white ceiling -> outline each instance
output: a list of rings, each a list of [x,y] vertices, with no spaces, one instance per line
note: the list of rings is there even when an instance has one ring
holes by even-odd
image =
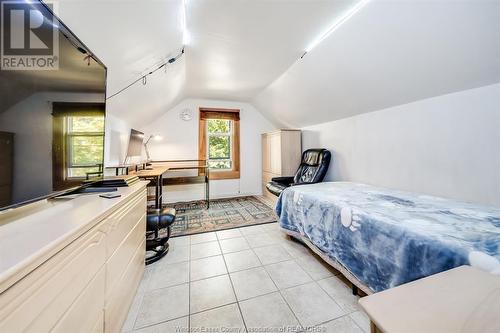
[[[334,120],[444,94],[500,82],[500,1],[467,0],[463,1],[381,1],[373,0],[300,61],[296,62],[289,70],[258,95],[253,104],[263,113],[282,126],[300,127]]]
[[[187,23],[190,39],[187,55],[187,66],[188,94],[192,97],[198,97],[248,101],[283,73],[300,57],[308,43],[336,17],[358,1],[306,0],[272,0],[268,1],[256,0],[241,1],[217,0],[188,0],[187,5]]]
[[[108,101],[108,111],[124,118],[136,126],[152,120],[186,97],[249,101],[286,70],[302,53],[307,44],[337,16],[358,0],[198,0],[186,0],[187,28],[191,37],[183,61],[173,64],[165,75],[162,71],[149,78],[146,87],[139,84]],[[61,18],[108,67],[108,95],[115,92],[143,74],[145,70],[175,54],[182,47],[182,0],[59,0],[59,11]]]
[[[455,91],[467,89],[500,81],[500,37],[500,1],[465,0],[461,1],[395,1],[373,0],[365,7],[302,59],[298,60],[306,46],[333,21],[360,0],[186,0],[187,27],[190,37],[185,56],[167,69],[166,73],[160,71],[150,77],[146,86],[139,84],[108,101],[108,111],[127,120],[134,126],[141,126],[150,122],[186,97],[218,99],[253,102],[265,115],[278,124],[297,127],[337,119]],[[59,0],[59,12],[62,19],[108,67],[108,96],[143,74],[148,69],[174,55],[182,47],[182,0]]]
[[[107,94],[111,95],[141,76],[156,65],[175,55],[182,46],[182,19],[181,10],[182,0],[58,0],[59,17],[104,63],[108,67]],[[146,87],[140,83],[118,96],[108,100],[107,111],[116,115],[133,124],[140,124],[149,119],[153,119],[167,110],[181,99],[186,72],[182,61],[168,68],[168,75],[161,71],[149,78]]]

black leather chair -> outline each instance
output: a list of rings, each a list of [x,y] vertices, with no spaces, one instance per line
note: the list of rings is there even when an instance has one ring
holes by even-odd
[[[331,153],[325,149],[308,149],[302,153],[301,163],[294,177],[275,177],[265,186],[269,191],[278,197],[284,189],[291,186],[303,184],[312,184],[320,182],[323,180],[327,172],[331,158]]]
[[[168,241],[171,234],[171,225],[175,222],[176,212],[174,208],[165,208],[161,209],[154,209],[148,210],[147,216],[146,235],[146,251],[154,253],[151,255],[146,255],[145,263],[148,265],[159,260],[168,253],[169,247]],[[166,235],[160,235],[160,231],[166,228]]]

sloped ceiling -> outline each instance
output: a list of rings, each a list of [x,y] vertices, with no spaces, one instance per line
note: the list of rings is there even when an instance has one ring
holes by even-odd
[[[249,101],[291,66],[302,54],[304,49],[310,41],[336,17],[358,1],[306,0],[272,0],[268,1],[256,0],[240,1],[220,0],[189,0],[187,4],[187,25],[190,38],[187,55],[187,93],[192,97],[197,97]]]
[[[186,48],[185,57],[168,68],[166,74],[161,71],[149,77],[146,87],[138,84],[108,101],[108,111],[138,126],[148,123],[186,97],[231,100],[248,102],[292,65],[302,53],[304,48],[317,33],[358,0],[317,0],[313,1],[303,0],[185,0],[187,24],[190,40]],[[182,47],[182,16],[183,0],[59,0],[60,17],[108,67],[108,94],[112,94],[139,77],[150,68],[173,55]]]
[[[156,1],[152,0],[58,0],[57,4],[59,16],[63,21],[104,63],[108,67],[107,94],[111,95],[142,76],[152,68],[173,56],[182,48],[182,1],[172,0]],[[119,95],[107,101],[107,111],[127,121],[133,125],[139,125],[145,121],[155,118],[183,98],[185,87],[185,60],[168,67],[166,74],[162,70],[148,78],[147,85],[138,84]]]
[[[360,0],[237,0],[185,0],[187,30],[190,38],[184,58],[167,68],[167,72],[160,71],[149,77],[147,85],[138,84],[108,101],[108,112],[125,119],[135,126],[145,125],[187,97],[251,102],[270,119],[280,126],[300,127],[355,115],[438,95],[500,82],[500,37],[500,1],[468,1],[395,1],[373,0],[302,59],[298,60],[306,46],[329,26],[338,17]],[[108,67],[108,94],[114,93],[177,52],[182,46],[183,0],[59,0],[60,17],[101,59]]]
[[[500,82],[500,1],[375,1],[371,2],[292,67],[256,97],[254,104],[258,109],[282,125],[298,127],[330,121],[444,94]]]

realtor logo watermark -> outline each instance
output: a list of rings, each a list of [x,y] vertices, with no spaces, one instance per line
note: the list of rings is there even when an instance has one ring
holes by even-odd
[[[59,47],[58,30],[52,16],[46,16],[47,10],[41,2],[26,0],[24,1],[16,0],[1,1],[1,43],[0,66],[0,70],[57,70],[59,67]],[[52,10],[54,7],[54,3],[47,4]]]

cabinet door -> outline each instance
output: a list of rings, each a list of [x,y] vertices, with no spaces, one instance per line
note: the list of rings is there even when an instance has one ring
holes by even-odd
[[[111,294],[107,297],[104,311],[105,333],[120,333],[124,324],[131,305],[135,296],[135,292],[137,289],[144,273],[145,269],[144,259],[145,257],[145,237],[139,246],[138,246],[132,259],[129,263],[121,277],[114,284]]]
[[[85,309],[85,316],[90,320],[95,320],[103,309],[104,303],[104,274],[100,275],[98,279],[94,278],[105,263],[105,236],[102,223],[92,229],[69,245],[0,295],[0,332],[48,332],[53,328],[77,299],[82,291],[94,280],[93,288],[86,294],[93,302],[88,301],[88,297],[83,297],[76,307]],[[71,313],[63,323],[64,328],[75,317],[78,311]],[[98,292],[99,297],[91,297],[94,290]]]
[[[51,333],[65,333],[69,332],[76,333],[86,333],[96,331],[98,332],[104,330],[104,325],[103,308],[100,306],[104,304],[105,275],[105,271],[102,267],[99,272],[70,307],[51,331]]]
[[[281,167],[280,172],[282,176],[293,176],[296,172],[300,164],[301,160],[301,155],[302,151],[301,144],[301,131],[282,131],[281,139],[284,144],[280,146],[281,152]]]
[[[270,172],[270,159],[269,144],[268,135],[266,134],[262,134],[261,138],[262,150],[262,170],[266,172]]]
[[[107,246],[107,260],[111,257],[119,247],[122,242],[126,239],[128,234],[134,229],[139,220],[145,220],[146,208],[147,205],[146,200],[146,189],[130,200],[105,220],[108,227],[107,234],[108,234],[106,248]],[[144,230],[143,235],[147,232]]]
[[[281,175],[281,136],[279,132],[277,132],[269,135],[270,149],[270,172],[276,174]]]

